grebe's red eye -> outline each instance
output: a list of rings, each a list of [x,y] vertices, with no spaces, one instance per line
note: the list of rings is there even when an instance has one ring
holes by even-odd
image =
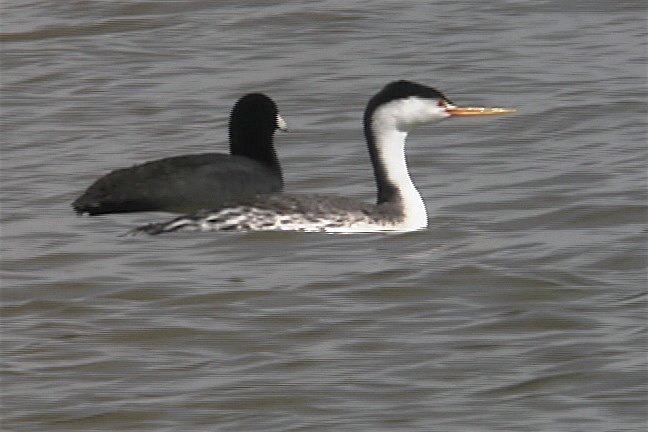
[[[440,107],[446,107],[446,102],[444,100],[440,100],[437,102],[437,106]]]

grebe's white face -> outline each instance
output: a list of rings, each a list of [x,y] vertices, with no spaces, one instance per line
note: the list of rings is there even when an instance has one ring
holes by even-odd
[[[443,99],[432,99],[412,96],[407,98],[399,99],[391,101],[378,108],[374,113],[373,120],[374,125],[380,124],[384,127],[392,127],[403,132],[407,132],[419,125],[437,121],[448,117],[451,115],[446,109],[453,106]]]

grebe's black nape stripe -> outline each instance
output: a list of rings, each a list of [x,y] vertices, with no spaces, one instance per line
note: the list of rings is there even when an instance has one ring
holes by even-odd
[[[214,153],[194,154],[165,158],[114,171],[98,179],[71,205],[78,214],[87,213],[91,215],[145,211],[162,211],[185,212],[216,207],[258,194],[278,192],[284,187],[281,168],[273,143],[274,132],[278,129],[285,130],[286,125],[273,100],[264,94],[252,93],[241,97],[233,107],[229,120],[229,140],[230,154]]]
[[[428,222],[425,205],[408,172],[404,148],[408,132],[418,125],[454,116],[496,115],[510,113],[513,109],[457,107],[440,92],[430,87],[406,81],[397,81],[389,84],[369,100],[364,116],[364,131],[374,171],[377,188],[377,200],[375,205],[347,198],[321,195],[271,194],[261,195],[241,201],[236,206],[221,206],[215,209],[177,218],[169,222],[151,224],[137,228],[130,233],[142,232],[156,234],[181,230],[236,230],[240,231],[259,230],[283,230],[339,232],[407,231],[425,228]]]

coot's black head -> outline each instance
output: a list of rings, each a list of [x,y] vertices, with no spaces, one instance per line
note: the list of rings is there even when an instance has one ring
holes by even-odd
[[[250,93],[240,98],[233,107],[230,117],[229,124],[230,150],[231,154],[245,156],[279,167],[273,145],[273,134],[277,129],[286,130],[286,123],[279,114],[278,109],[274,101],[266,95],[259,93]]]
[[[285,123],[279,114],[278,108],[273,100],[264,94],[260,93],[250,93],[240,98],[233,107],[230,117],[230,128],[238,128],[242,129],[246,128],[262,130],[268,132],[273,132],[277,129],[286,129]]]

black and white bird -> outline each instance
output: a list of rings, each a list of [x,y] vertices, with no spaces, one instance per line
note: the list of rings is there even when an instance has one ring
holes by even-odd
[[[370,99],[364,113],[364,132],[377,184],[377,204],[371,204],[349,198],[321,195],[271,194],[254,197],[235,206],[227,206],[180,217],[165,223],[154,223],[136,228],[132,233],[142,232],[156,234],[184,230],[216,231],[225,230],[251,231],[256,230],[283,230],[329,232],[411,231],[428,227],[428,218],[425,205],[409,174],[405,156],[405,143],[408,133],[418,125],[454,116],[479,116],[505,114],[516,110],[500,108],[457,107],[439,91],[430,87],[407,81],[396,81],[387,85]]]
[[[219,207],[227,204],[231,205],[241,199],[259,194],[279,192],[283,189],[283,179],[281,167],[273,143],[274,134],[277,129],[286,130],[286,123],[279,113],[275,102],[265,94],[251,93],[240,98],[233,107],[229,121],[229,140],[230,154],[214,153],[192,154],[165,158],[113,171],[94,182],[72,205],[77,213],[94,215],[146,211],[188,212]]]

